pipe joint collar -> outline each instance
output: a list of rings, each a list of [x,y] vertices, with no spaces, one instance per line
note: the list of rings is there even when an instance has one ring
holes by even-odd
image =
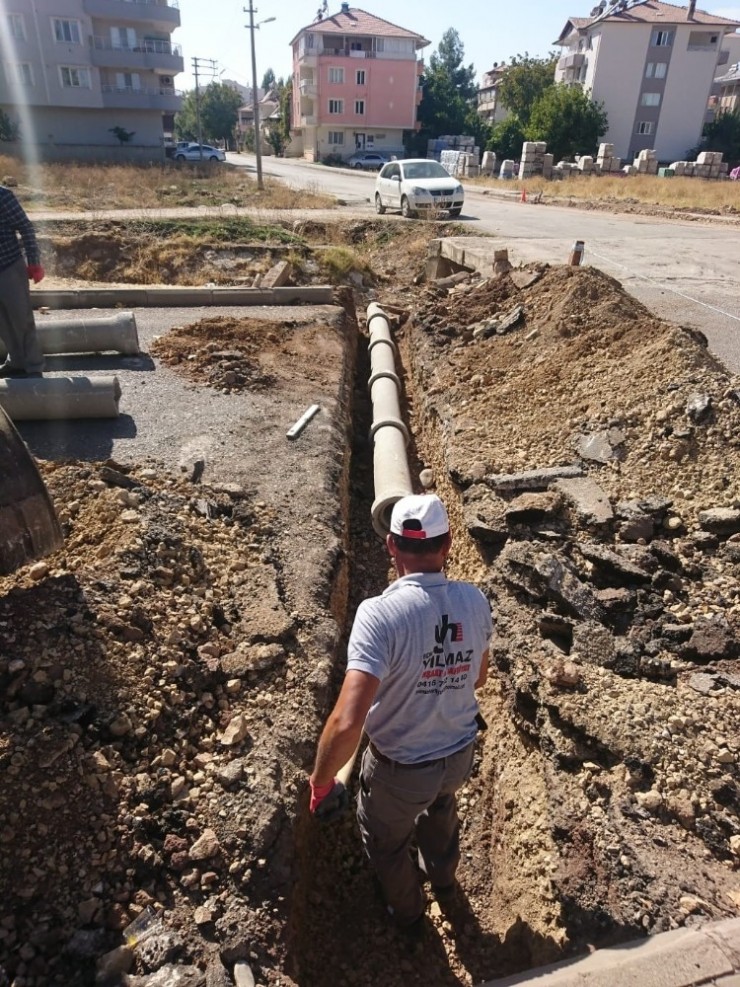
[[[401,384],[397,374],[393,371],[386,370],[384,371],[380,370],[373,373],[368,382],[368,390],[371,391],[373,385],[377,380],[385,378],[392,380],[400,392],[401,388]]]
[[[391,339],[380,336],[370,340],[368,346],[368,353],[371,354],[374,347],[380,344],[384,344],[389,346],[395,356],[397,349],[395,342]]]
[[[407,427],[404,422],[397,418],[391,417],[387,417],[373,422],[369,435],[372,440],[380,428],[387,427],[393,427],[399,430],[403,435],[406,443],[408,444],[410,440],[410,435]]]

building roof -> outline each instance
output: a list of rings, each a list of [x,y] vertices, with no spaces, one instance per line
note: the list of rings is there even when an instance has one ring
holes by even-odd
[[[690,24],[699,26],[728,27],[740,27],[740,21],[712,14],[696,8],[692,17],[688,18],[688,7],[667,3],[660,0],[647,0],[647,2],[637,4],[626,9],[603,16],[569,18],[555,43],[562,44],[564,38],[574,31],[582,32],[595,23],[644,24],[668,25],[681,24]]]
[[[403,28],[358,8],[346,8],[335,14],[315,21],[300,30],[291,41],[291,46],[303,32],[310,31],[319,31],[324,34],[344,35],[369,35],[377,37],[397,37],[413,39],[416,43],[415,47],[420,48],[431,43],[418,33]]]
[[[738,81],[740,81],[740,63],[736,63],[732,65],[727,73],[714,79],[715,83],[728,83]]]

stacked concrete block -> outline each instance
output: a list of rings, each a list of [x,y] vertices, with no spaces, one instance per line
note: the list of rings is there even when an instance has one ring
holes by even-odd
[[[614,145],[605,143],[600,144],[597,156],[597,164],[600,168],[602,174],[617,172],[621,171],[622,163],[621,158],[614,155]]]
[[[514,177],[515,169],[515,162],[510,159],[506,159],[501,162],[499,177],[501,179],[511,179]]]
[[[658,169],[658,161],[656,152],[652,149],[644,149],[639,152],[637,157],[633,160],[633,165],[638,174],[644,174],[657,175]]]
[[[634,175],[638,173],[637,168],[633,165],[628,165],[622,166],[622,173],[628,176]]]
[[[679,177],[684,176],[687,162],[683,161],[677,161],[670,164],[670,169],[674,171],[674,176]]]
[[[583,155],[578,157],[577,167],[578,171],[585,175],[590,175],[594,170],[594,160],[592,156],[588,155]]]
[[[544,166],[544,158],[546,151],[546,142],[539,142],[528,141],[523,143],[519,172],[519,178],[523,179],[542,174]]]
[[[712,151],[702,151],[697,156],[697,164],[702,170],[701,177],[705,177],[714,179],[718,179],[721,173],[720,170],[722,163],[722,152]]]
[[[461,151],[446,149],[441,151],[439,161],[443,168],[452,176],[458,176],[461,172]]]
[[[481,164],[481,172],[485,175],[492,175],[495,171],[497,159],[495,152],[491,151],[484,151]]]
[[[552,154],[546,153],[543,157],[543,171],[542,173],[544,178],[549,179],[553,177],[553,167],[554,157]]]

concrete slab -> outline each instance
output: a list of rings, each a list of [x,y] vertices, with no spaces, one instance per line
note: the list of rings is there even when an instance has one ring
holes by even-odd
[[[618,947],[599,950],[584,958],[553,964],[510,977],[485,982],[481,987],[514,987],[519,984],[535,987],[651,987],[696,987],[714,982],[724,987],[728,987],[739,971],[740,919],[709,924],[699,929],[679,929],[652,937],[627,943]]]
[[[78,291],[66,290],[32,290],[31,295],[34,308],[71,309],[110,308],[118,307],[137,308],[199,306],[229,306],[324,305],[331,304],[335,298],[332,286],[288,286],[269,289],[230,287],[159,287],[91,288]]]

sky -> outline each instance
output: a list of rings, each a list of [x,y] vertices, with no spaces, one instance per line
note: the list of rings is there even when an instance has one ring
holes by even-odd
[[[587,16],[599,0],[463,0],[462,4],[448,0],[351,0],[350,4],[405,28],[422,34],[431,43],[422,52],[426,63],[447,29],[454,26],[464,47],[464,64],[474,64],[478,79],[496,62],[508,62],[512,56],[526,52],[539,58],[548,54],[568,18]],[[252,80],[249,16],[244,10],[250,0],[179,0],[181,26],[172,37],[181,47],[186,69],[176,80],[178,89],[187,90],[194,88],[193,58],[199,59],[199,81],[203,85],[215,78],[230,79],[250,87]],[[255,32],[257,79],[258,86],[266,70],[271,67],[277,78],[289,76],[292,67],[290,42],[299,31],[312,23],[321,4],[320,0],[254,0],[255,24],[272,16],[276,20],[261,25]],[[697,8],[740,21],[740,0],[698,0]],[[340,0],[329,0],[328,15],[338,13]],[[687,6],[688,0],[678,1],[677,6]]]

